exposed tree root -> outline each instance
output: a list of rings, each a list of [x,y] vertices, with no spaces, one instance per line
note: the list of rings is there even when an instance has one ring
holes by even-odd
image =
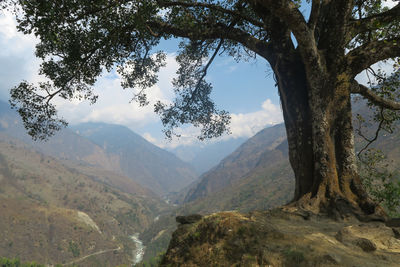
[[[324,215],[338,221],[355,219],[362,222],[379,221],[385,222],[388,221],[388,216],[380,205],[368,198],[364,200],[356,202],[352,202],[342,197],[330,198],[331,199],[326,198],[322,199],[317,197],[311,198],[306,195],[296,201],[293,201],[281,208],[286,211],[297,214],[307,220],[310,216],[317,215]]]

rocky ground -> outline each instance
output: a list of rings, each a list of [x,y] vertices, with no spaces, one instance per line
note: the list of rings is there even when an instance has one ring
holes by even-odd
[[[178,221],[180,225],[173,235],[170,245],[161,266],[295,266],[357,266],[361,267],[376,266],[400,266],[400,225],[380,222],[370,222],[366,223],[351,219],[344,221],[335,221],[327,217],[314,215],[309,216],[296,212],[290,212],[279,208],[274,210],[241,214],[237,212],[228,212],[216,213],[202,218],[194,216],[185,219],[181,217]]]

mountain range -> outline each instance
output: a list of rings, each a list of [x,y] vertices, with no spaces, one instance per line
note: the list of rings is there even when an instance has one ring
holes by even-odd
[[[0,102],[0,214],[0,240],[0,255],[11,258],[17,257],[24,261],[35,261],[45,264],[79,264],[79,266],[114,266],[122,264],[132,264],[133,256],[137,248],[132,235],[141,232],[154,222],[160,215],[168,213],[172,208],[160,197],[172,190],[178,190],[193,181],[196,177],[190,165],[179,160],[176,156],[153,145],[124,127],[104,124],[92,124],[78,125],[73,130],[66,129],[58,133],[47,142],[34,142],[25,132],[18,115],[10,109],[7,103]],[[129,165],[138,167],[128,169]],[[83,134],[78,135],[76,130]]]
[[[238,147],[235,151],[222,160],[217,166],[200,176],[199,180],[183,190],[176,198],[177,203],[181,204],[175,214],[180,215],[186,215],[195,213],[206,214],[229,210],[236,210],[242,212],[257,210],[264,210],[286,204],[293,198],[295,181],[293,172],[290,166],[288,158],[288,146],[284,124],[279,124],[261,131]],[[376,142],[371,146],[382,150],[385,155],[385,167],[399,177],[400,147],[400,134],[397,129],[393,134],[382,132]],[[169,238],[166,238],[175,230],[174,216],[165,216],[141,235],[149,243],[148,247],[161,250],[166,248]],[[354,114],[361,114],[367,119],[373,112],[365,106],[365,100],[354,104]],[[369,136],[374,136],[377,125],[377,122],[369,121],[363,131]],[[355,138],[357,152],[365,145],[365,141],[356,133]],[[153,255],[145,255],[145,258],[149,258]],[[157,238],[154,240],[154,233]]]
[[[45,155],[49,155],[61,160],[65,160],[83,165],[87,164],[100,167],[103,169],[126,176],[143,186],[148,188],[160,196],[164,196],[170,193],[178,191],[190,184],[197,178],[195,171],[188,163],[182,161],[173,154],[162,149],[150,143],[146,140],[124,126],[100,123],[85,123],[64,129],[57,133],[46,142],[33,141],[31,137],[26,134],[19,117],[15,112],[11,111],[7,103],[0,102],[0,131],[1,131],[30,145]]]
[[[167,209],[167,205],[148,189],[142,187],[130,179],[89,165],[82,166],[70,164],[39,152],[33,147],[10,136],[0,133],[0,213],[0,240],[0,255],[10,257],[17,257],[24,261],[36,261],[42,263],[54,265],[60,263],[78,262],[86,266],[98,266],[97,262],[110,266],[131,262],[132,253],[135,249],[135,244],[130,240],[129,236],[140,231],[153,222],[154,218]],[[96,257],[82,258],[95,253]]]
[[[75,133],[89,140],[103,149],[106,154],[110,156],[112,162],[118,162],[118,166],[114,166],[113,170],[134,178],[137,182],[162,196],[173,192],[177,192],[194,181],[197,177],[194,170],[189,164],[184,162],[173,154],[152,144],[139,135],[133,132],[124,126],[101,123],[86,123],[77,125],[71,128]]]
[[[128,236],[139,231],[147,247],[145,258],[150,258],[168,245],[171,233],[175,228],[175,215],[195,213],[205,214],[225,210],[248,211],[258,209],[266,209],[284,204],[291,200],[294,188],[294,176],[288,160],[288,147],[284,125],[280,124],[264,129],[246,141],[238,140],[210,145],[202,149],[182,147],[169,152],[153,145],[124,126],[100,123],[88,123],[76,125],[62,131],[45,143],[34,142],[26,135],[17,115],[9,110],[7,104],[0,102],[0,197],[5,204],[1,207],[3,216],[0,220],[0,229],[7,229],[0,234],[6,241],[0,249],[6,255],[21,255],[28,260],[36,259],[48,263],[78,260],[80,256],[100,251],[106,252],[83,264],[91,264],[105,258],[112,264],[128,261],[135,247]],[[375,145],[386,150],[390,162],[389,167],[396,170],[400,157],[400,134],[381,136]],[[34,253],[26,254],[23,246],[16,245],[20,235],[9,235],[11,223],[18,232],[28,236],[23,226],[29,225],[27,229],[41,234],[30,237],[34,243],[24,242],[37,248]],[[161,197],[171,198],[182,206],[174,207],[162,201]],[[208,159],[193,169],[188,162],[202,162],[201,158]],[[30,210],[25,217],[19,217],[17,210]],[[92,234],[86,239],[78,239],[86,231]],[[49,248],[56,244],[63,244],[57,251]],[[43,249],[50,251],[44,257],[38,256]],[[72,229],[77,232],[68,239],[67,232]],[[62,236],[63,240],[54,238],[54,230]],[[37,213],[46,214],[47,221],[43,221],[43,216],[36,216]],[[196,173],[203,173],[196,181]],[[112,258],[107,256],[110,251],[114,253]],[[358,138],[357,143],[359,148],[362,140]],[[30,217],[33,224],[26,224]],[[212,168],[206,171],[205,165]],[[178,158],[184,158],[187,163]]]
[[[214,167],[222,160],[233,152],[242,144],[248,139],[240,136],[239,138],[233,138],[225,140],[210,141],[205,143],[198,141],[193,144],[189,145],[180,145],[174,148],[168,150],[173,153],[182,160],[192,165],[196,171],[199,176]]]
[[[232,210],[248,211],[256,209],[264,209],[278,206],[286,203],[291,200],[294,192],[294,175],[288,160],[288,146],[284,124],[279,124],[272,127],[265,128],[245,142],[231,154],[222,160],[218,165],[202,175],[196,183],[192,184],[190,188],[186,188],[186,193],[183,200],[188,211],[197,212]],[[395,124],[395,131],[391,134],[382,130],[377,140],[369,147],[384,151],[386,167],[391,171],[395,172],[399,170],[400,154],[400,135]],[[358,127],[357,114],[361,114],[367,123],[364,123],[362,130],[367,136],[374,136],[378,124],[372,118],[374,110],[369,108],[364,100],[354,100],[353,106],[354,118],[353,124]],[[355,139],[356,151],[360,151],[367,143],[355,132]]]

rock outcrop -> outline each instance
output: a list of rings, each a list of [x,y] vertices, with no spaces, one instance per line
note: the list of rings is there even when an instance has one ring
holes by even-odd
[[[375,222],[363,223],[353,219],[338,222],[326,217],[317,215],[305,216],[301,213],[291,212],[279,208],[274,210],[241,214],[237,212],[225,212],[212,214],[190,224],[181,224],[174,233],[168,249],[161,266],[287,266],[358,266],[362,267],[375,266],[400,266],[400,249],[399,228],[395,226],[388,227],[383,222]]]

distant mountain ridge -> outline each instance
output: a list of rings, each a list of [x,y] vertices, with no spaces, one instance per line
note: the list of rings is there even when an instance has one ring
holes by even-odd
[[[131,263],[135,245],[129,236],[142,230],[150,225],[156,217],[170,208],[167,204],[150,191],[127,177],[101,168],[96,164],[108,159],[105,152],[104,157],[92,158],[103,149],[84,138],[78,136],[67,130],[48,143],[33,142],[25,133],[16,114],[0,104],[0,240],[0,255],[12,258],[17,257],[23,261],[36,261],[51,266],[79,261],[79,266],[113,266]],[[78,150],[74,157],[73,150]],[[68,142],[70,137],[74,142]],[[45,150],[51,154],[44,154]]]
[[[210,143],[203,144],[201,143],[197,143],[190,145],[181,145],[172,149],[167,149],[176,155],[182,160],[191,164],[195,169],[198,175],[202,174],[216,166],[222,160],[227,156],[233,152],[242,144],[248,139],[243,137],[241,138],[234,138],[227,140],[221,140]]]
[[[187,215],[195,213],[208,214],[215,212],[230,210],[238,210],[244,212],[260,209],[267,209],[287,203],[293,197],[294,187],[294,175],[288,160],[288,144],[286,140],[286,131],[283,123],[262,130],[245,142],[216,166],[201,176],[198,181],[177,194],[173,200],[181,205],[175,213],[181,215]],[[170,236],[175,229],[175,216],[163,216],[143,233],[142,237],[147,243],[145,259],[153,257],[160,251],[166,249]]]
[[[184,202],[191,202],[203,198],[212,194],[223,190],[234,185],[238,181],[250,176],[259,168],[268,168],[283,159],[287,158],[286,130],[283,124],[279,124],[265,129],[261,131],[244,143],[230,155],[224,159],[215,167],[201,176],[197,185],[190,190],[186,195]]]
[[[221,161],[221,163],[200,177],[198,182],[186,190],[184,200],[186,207],[186,213],[195,212],[210,212],[235,209],[246,211],[270,208],[285,204],[292,199],[295,185],[294,175],[288,159],[288,147],[285,128],[284,124],[279,124],[261,131],[244,143],[230,155]],[[373,143],[371,147],[376,147],[382,150],[387,157],[387,168],[399,174],[398,162],[400,162],[400,134],[398,130],[391,134],[381,132],[377,141]],[[360,114],[367,119],[374,111],[367,107],[365,100],[353,99],[353,114]],[[369,136],[374,136],[377,125],[375,121],[367,121],[363,132]],[[355,146],[357,152],[365,145],[365,140],[355,133]]]
[[[135,177],[136,181],[161,195],[165,195],[173,192],[177,192],[194,181],[197,177],[194,170],[189,164],[184,162],[173,154],[152,144],[139,135],[133,132],[124,126],[102,123],[84,123],[71,127],[76,133],[90,140],[105,150],[109,155],[113,155],[118,159],[120,171],[124,174],[130,177]]]
[[[113,266],[130,263],[132,252],[135,248],[133,242],[129,239],[129,235],[140,231],[149,225],[159,213],[166,209],[167,205],[153,194],[126,177],[118,177],[114,174],[105,172],[92,167],[69,166],[52,157],[44,155],[28,145],[18,140],[0,133],[0,237],[2,241],[0,245],[0,255],[12,258],[17,257],[24,261],[35,261],[53,266],[57,264],[71,262],[87,255],[102,251],[109,251],[79,262],[79,266],[98,266],[97,260],[108,266]],[[117,249],[124,246],[125,250]]]
[[[142,137],[123,126],[100,123],[87,123],[64,129],[57,133],[46,142],[40,142],[34,141],[27,135],[25,130],[17,113],[11,110],[9,104],[0,101],[0,131],[31,145],[46,155],[50,155],[59,159],[71,161],[77,164],[87,164],[100,167],[106,170],[118,173],[130,178],[161,196],[167,195],[172,192],[177,192],[194,181],[198,177],[190,164],[183,162],[174,155],[150,143]],[[80,132],[79,136],[76,131]]]

